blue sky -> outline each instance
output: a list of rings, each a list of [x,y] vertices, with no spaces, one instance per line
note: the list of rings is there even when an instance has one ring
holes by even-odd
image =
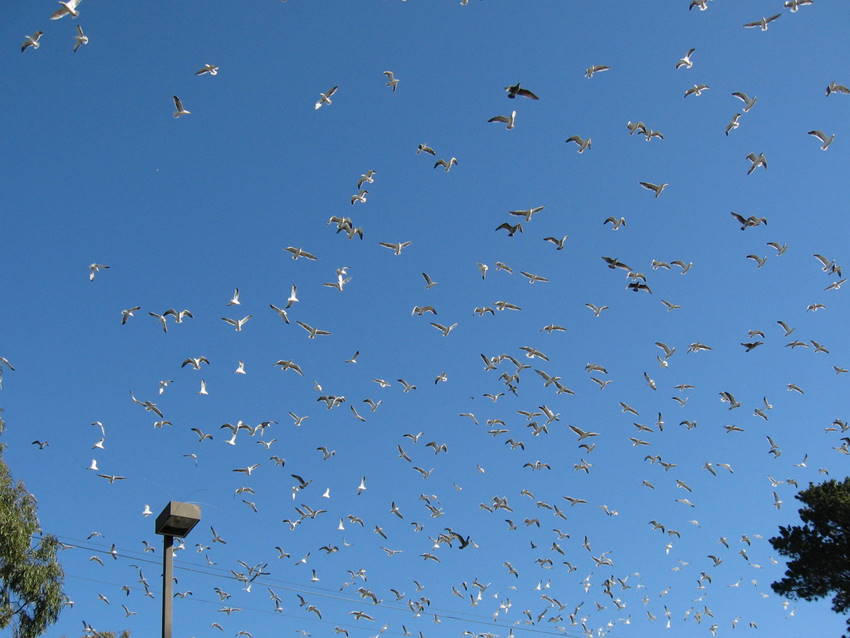
[[[689,10],[687,1],[647,3],[470,0],[345,2],[255,1],[225,8],[188,0],[177,7],[84,1],[77,17],[50,21],[51,3],[9,6],[3,24],[5,153],[2,351],[17,368],[4,374],[7,462],[38,498],[43,528],[74,547],[62,553],[70,606],[48,635],[79,636],[82,624],[152,636],[159,630],[161,545],[142,509],[181,499],[201,504],[204,518],[177,556],[175,613],[175,637],[234,635],[332,635],[337,626],[355,637],[462,634],[655,636],[669,624],[678,635],[758,631],[775,636],[838,635],[844,624],[827,603],[784,603],[769,590],[785,568],[766,540],[796,518],[795,486],[845,476],[841,432],[824,430],[846,415],[848,366],[845,293],[812,255],[846,261],[846,95],[823,96],[829,82],[850,83],[843,64],[847,14],[825,0],[792,13],[775,1],[710,2],[708,11]],[[607,269],[602,256],[614,257],[645,275],[652,293],[626,290],[625,271]],[[498,376],[516,371],[509,359],[486,372],[481,358],[505,353],[525,365],[513,395]],[[536,436],[520,413],[545,405],[561,416]],[[261,435],[240,434],[234,447],[222,423],[276,421]],[[268,565],[248,592],[230,574],[241,562]],[[326,222],[332,216],[350,216],[365,238],[349,240]],[[189,308],[195,317],[162,331],[154,313]],[[464,549],[432,541],[447,527],[475,541]],[[359,176],[376,170],[365,203],[350,204]],[[129,398],[156,402],[172,425],[153,428],[154,417]],[[767,224],[741,231],[729,211],[767,218]],[[285,307],[293,283],[299,293],[286,325],[268,306]],[[559,377],[576,395],[556,394],[534,370]],[[663,140],[628,135],[629,120],[662,132]],[[506,99],[505,87],[520,82],[541,99]],[[288,529],[302,504],[328,511]],[[693,262],[689,272],[650,268],[652,260]],[[499,301],[521,307],[479,317],[472,310]],[[351,280],[341,292],[325,286],[344,265]],[[765,153],[769,166],[747,175],[749,153]],[[39,48],[19,52],[24,35],[44,30]],[[808,130],[838,134],[826,153]],[[569,425],[598,433],[583,450]],[[766,32],[741,25],[781,12]],[[212,362],[197,372],[180,362],[203,354]],[[486,120],[517,110],[515,129]],[[310,340],[296,320],[333,333]],[[529,223],[507,212],[545,206]],[[494,229],[505,220],[525,227],[513,237]],[[87,469],[94,458],[101,473],[127,477],[111,484]],[[289,246],[311,251],[319,260],[290,259]],[[328,411],[318,396],[345,396],[342,406]],[[592,147],[579,155],[571,135],[593,138]],[[274,367],[279,359],[296,361],[304,376]],[[76,23],[91,41],[72,53]],[[512,511],[483,509],[496,497],[507,498]],[[253,315],[240,333],[221,320]],[[418,617],[407,606],[424,595],[431,603]],[[658,199],[639,182],[670,183]],[[333,103],[316,110],[313,103],[334,85]],[[662,368],[658,340],[677,349]],[[312,482],[292,498],[293,473]],[[438,315],[410,316],[415,305],[433,305]],[[459,160],[450,172],[432,168],[437,158]],[[380,244],[412,241],[398,257]],[[216,77],[194,75],[205,63],[221,67]],[[147,598],[134,565],[141,567],[155,597]],[[743,406],[731,411],[719,393],[731,392]],[[584,70],[595,63],[612,67],[587,80]],[[321,610],[322,620],[299,605],[298,594]],[[192,114],[174,119],[174,94]],[[737,90],[759,99],[746,114]],[[693,69],[673,69],[691,47]],[[401,80],[395,94],[385,84],[385,69]],[[602,223],[608,216],[627,218],[620,231]],[[523,346],[539,349],[550,361],[526,357]],[[279,593],[284,611],[276,614],[268,587]],[[489,585],[472,605],[473,580]],[[682,97],[695,84],[710,85],[700,96]],[[429,322],[458,327],[444,338]],[[419,143],[436,148],[437,157],[415,153]],[[567,235],[563,251],[542,239]],[[143,308],[121,326],[121,309]],[[521,270],[549,278],[531,286]],[[110,265],[88,281],[90,263]],[[379,606],[357,593],[359,586],[375,593]],[[607,375],[586,372],[588,362],[606,367]],[[260,463],[250,478],[231,471]],[[710,351],[687,353],[691,343],[708,344]],[[215,437],[200,444],[193,426]],[[789,244],[781,257],[766,242]],[[310,417],[296,428],[288,412]],[[228,543],[211,543],[211,525]],[[587,305],[609,306],[597,319]],[[736,112],[741,126],[723,135]],[[440,283],[426,290],[422,271]],[[740,343],[765,341],[747,354]],[[651,519],[680,535],[653,530]],[[405,394],[397,378],[418,386]],[[226,306],[237,287],[241,304]],[[363,399],[383,401],[373,413]],[[323,461],[320,445],[337,452]],[[774,458],[768,436],[782,448]]]

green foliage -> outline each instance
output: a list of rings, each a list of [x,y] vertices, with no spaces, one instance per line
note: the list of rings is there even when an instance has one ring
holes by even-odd
[[[44,632],[48,626],[56,621],[63,606],[64,596],[62,590],[64,572],[57,559],[58,541],[54,536],[43,536],[35,543],[33,535],[42,534],[37,516],[35,497],[28,493],[23,484],[14,482],[4,461],[0,458],[0,554],[0,630],[11,626],[13,638],[33,638]],[[0,416],[0,433],[5,424]],[[0,445],[0,455],[4,446]]]
[[[803,525],[780,526],[779,535],[770,539],[771,546],[782,555],[790,558],[784,578],[770,585],[775,592],[792,599],[814,600],[833,594],[832,610],[842,614],[850,609],[850,476],[841,482],[830,480],[818,485],[812,485],[795,496],[806,506],[798,511]]]

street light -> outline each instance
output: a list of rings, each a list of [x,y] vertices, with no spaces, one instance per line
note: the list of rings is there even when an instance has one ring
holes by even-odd
[[[172,604],[173,562],[172,549],[174,537],[186,537],[200,520],[201,514],[200,507],[194,504],[170,501],[155,520],[155,533],[162,535],[164,539],[163,548],[162,629],[162,638],[172,638]]]

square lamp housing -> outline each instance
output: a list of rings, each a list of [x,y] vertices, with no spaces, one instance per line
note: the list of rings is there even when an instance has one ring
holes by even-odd
[[[155,531],[157,534],[177,537],[185,537],[195,526],[201,520],[201,510],[199,506],[195,504],[171,501],[156,518],[155,525]]]

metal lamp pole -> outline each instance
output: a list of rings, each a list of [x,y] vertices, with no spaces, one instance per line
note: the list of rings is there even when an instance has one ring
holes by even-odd
[[[163,555],[162,618],[162,638],[172,638],[173,568],[173,543],[174,537],[185,537],[201,519],[201,508],[194,504],[170,501],[158,516],[155,523],[155,532],[163,536]]]

